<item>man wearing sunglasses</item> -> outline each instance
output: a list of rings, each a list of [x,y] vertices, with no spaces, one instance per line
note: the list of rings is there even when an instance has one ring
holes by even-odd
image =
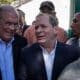
[[[72,31],[73,35],[74,36],[70,38],[67,42],[67,44],[76,46],[80,47],[80,12],[79,12],[75,14],[73,18],[73,20],[71,26]]]
[[[80,57],[78,60],[68,65],[63,71],[58,80],[80,80]],[[73,20],[72,24],[71,25],[72,30],[73,32],[73,36],[75,37],[70,38],[70,41],[69,39],[68,44],[74,45],[76,48],[77,46],[80,47],[80,12],[79,12],[75,14]]]

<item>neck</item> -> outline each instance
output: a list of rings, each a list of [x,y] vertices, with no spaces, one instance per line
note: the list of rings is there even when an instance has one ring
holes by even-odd
[[[52,43],[48,42],[51,44],[40,45],[47,50],[49,54],[55,47],[56,43],[56,41]]]

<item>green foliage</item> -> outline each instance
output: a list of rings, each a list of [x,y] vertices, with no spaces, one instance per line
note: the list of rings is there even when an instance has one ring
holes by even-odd
[[[0,0],[0,5],[5,4],[10,4],[14,1],[16,0]]]

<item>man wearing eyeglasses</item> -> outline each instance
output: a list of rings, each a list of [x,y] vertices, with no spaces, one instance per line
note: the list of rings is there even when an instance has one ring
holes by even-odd
[[[0,73],[1,77],[0,75],[0,80],[16,80],[17,76],[16,78],[17,74],[17,70],[19,62],[19,54],[20,56],[21,48],[22,48],[27,44],[25,39],[17,35],[15,35],[16,30],[18,27],[18,16],[15,9],[11,6],[9,5],[2,5],[4,6],[0,6]]]
[[[70,38],[67,42],[67,44],[76,46],[80,47],[80,12],[79,12],[75,14],[73,18],[72,25],[71,23],[71,28],[73,33],[73,37]]]

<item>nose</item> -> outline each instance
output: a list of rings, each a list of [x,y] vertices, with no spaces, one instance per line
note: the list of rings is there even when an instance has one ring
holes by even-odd
[[[40,25],[36,30],[36,32],[41,32],[42,31],[42,27]]]
[[[10,25],[9,28],[10,30],[14,30],[17,29],[14,24]]]
[[[76,24],[72,22],[71,27],[72,28],[74,28]]]
[[[15,28],[14,24],[10,26],[11,29],[15,29]]]
[[[70,27],[72,28],[73,27],[72,23]]]

